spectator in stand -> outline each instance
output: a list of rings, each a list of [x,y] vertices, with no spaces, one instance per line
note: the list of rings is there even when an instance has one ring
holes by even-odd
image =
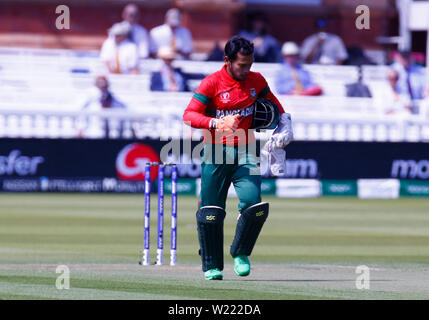
[[[298,95],[321,95],[322,91],[321,87],[313,83],[310,74],[302,66],[299,61],[299,48],[295,42],[286,42],[282,47],[283,62],[280,69],[277,73],[275,81],[276,89],[279,94]]]
[[[214,47],[208,55],[206,61],[224,61],[224,51],[221,46],[220,43],[220,41],[216,41]]]
[[[181,14],[179,10],[175,8],[170,8],[165,15],[165,23],[152,29],[150,32],[150,51],[152,56],[155,57],[161,47],[170,47],[176,54],[178,59],[188,59],[193,50],[192,36],[190,30],[182,26],[181,27],[182,19]]]
[[[186,81],[193,79],[202,79],[206,76],[203,74],[191,74],[183,72],[180,68],[176,68],[172,65],[177,54],[169,47],[161,47],[158,52],[158,58],[162,60],[162,66],[159,72],[153,72],[151,76],[151,91],[163,91],[176,92],[191,91]]]
[[[367,97],[371,99],[372,95],[368,87],[368,86],[363,83],[363,75],[362,66],[358,65],[358,81],[353,83],[347,84],[346,85],[346,96],[349,97]]]
[[[276,39],[268,33],[268,19],[264,14],[260,12],[256,12],[248,15],[247,19],[248,21],[248,25],[247,29],[239,32],[239,35],[254,43],[254,62],[278,62],[280,54],[280,48],[278,43]]]
[[[426,79],[425,69],[421,66],[414,63],[411,56],[411,52],[407,51],[402,51],[397,53],[394,59],[395,62],[390,67],[397,71],[399,77],[397,84],[397,89],[398,93],[403,95],[406,94],[413,100],[418,100],[423,99],[425,95]]]
[[[107,77],[103,75],[98,75],[95,80],[95,87],[92,91],[89,97],[82,107],[82,110],[89,111],[98,111],[106,109],[126,109],[126,106],[121,102],[115,98],[109,89],[109,83]]]
[[[316,24],[317,33],[306,38],[303,42],[301,50],[301,56],[304,62],[310,64],[336,64],[341,65],[348,57],[347,51],[341,38],[338,36],[327,32],[327,20],[319,19]]]
[[[139,72],[138,65],[138,50],[136,45],[128,39],[131,31],[131,25],[127,22],[121,22],[113,25],[109,30],[109,37],[104,42],[101,49],[100,56],[101,59],[105,64],[110,73],[125,74],[136,74]]]
[[[106,110],[107,111],[124,111],[128,109],[124,104],[115,98],[109,89],[109,83],[107,77],[103,75],[98,75],[95,80],[95,87],[92,91],[82,107],[82,111],[87,112],[94,112]],[[106,119],[108,118],[101,119],[96,117],[86,122],[86,125],[78,125],[78,136],[82,137],[84,133],[89,131],[93,128],[104,128],[104,137],[108,138],[111,131],[117,131],[120,135],[123,131],[123,122],[113,119]]]
[[[146,29],[138,23],[140,16],[140,12],[138,7],[134,4],[127,4],[123,10],[122,15],[123,21],[129,23],[131,27],[130,36],[130,40],[136,44],[138,48],[139,58],[142,59],[148,58],[149,54],[149,35]]]
[[[394,69],[389,69],[387,74],[387,78],[389,85],[388,89],[382,93],[382,101],[386,104],[387,108],[386,114],[397,115],[408,115],[412,113],[412,101],[410,95],[406,92],[401,93],[398,89],[399,79],[399,73]]]
[[[162,60],[162,65],[160,71],[152,73],[151,80],[151,91],[167,91],[172,92],[185,91],[186,82],[183,74],[180,69],[176,69],[172,65],[176,55],[171,47],[165,46],[167,47],[161,47],[158,51],[158,58]]]

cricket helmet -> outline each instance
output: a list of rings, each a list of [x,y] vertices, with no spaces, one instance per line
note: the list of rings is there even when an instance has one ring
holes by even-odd
[[[280,115],[279,107],[274,103],[267,99],[263,98],[259,98],[255,101],[254,105],[253,114],[253,119],[252,124],[250,128],[253,129],[275,129],[279,123]]]

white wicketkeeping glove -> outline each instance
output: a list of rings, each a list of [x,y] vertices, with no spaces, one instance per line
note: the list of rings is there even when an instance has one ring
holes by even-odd
[[[286,171],[286,151],[283,149],[293,140],[293,134],[291,122],[291,116],[287,113],[283,113],[281,116],[278,127],[274,131],[270,139],[264,146],[261,151],[261,157],[266,159],[269,168],[272,175],[277,176],[281,176],[285,175]]]
[[[274,143],[273,147],[282,149],[286,147],[293,139],[293,132],[291,120],[291,115],[288,113],[284,113],[282,114],[281,114],[279,123],[277,127],[274,131],[271,138],[273,138],[274,142]]]
[[[274,140],[272,136],[269,141],[265,144],[261,151],[261,157],[267,165],[269,169],[271,174],[275,176],[283,176],[286,172],[286,153],[284,149],[276,148]]]

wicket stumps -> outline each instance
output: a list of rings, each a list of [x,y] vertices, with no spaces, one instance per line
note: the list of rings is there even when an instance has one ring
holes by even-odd
[[[143,256],[141,265],[150,265],[150,201],[151,197],[150,193],[151,189],[151,167],[158,167],[158,229],[157,240],[156,265],[163,265],[163,259],[164,227],[164,170],[166,166],[171,166],[171,239],[170,262],[172,266],[176,265],[177,255],[177,166],[174,164],[165,164],[157,162],[146,163],[145,172],[145,191],[144,189],[145,201],[144,228],[144,243]]]

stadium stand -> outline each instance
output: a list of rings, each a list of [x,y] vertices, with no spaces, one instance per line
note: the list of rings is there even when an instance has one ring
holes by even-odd
[[[88,89],[92,87],[95,76],[104,71],[97,52],[68,50],[1,48],[0,56],[0,137],[61,137],[68,138],[76,136],[78,123],[84,121],[91,122],[94,117],[112,117],[124,120],[128,127],[133,127],[138,138],[152,136],[156,132],[163,132],[170,136],[178,136],[183,130],[181,116],[193,93],[178,93],[150,92],[150,72],[159,69],[160,60],[141,60],[139,75],[109,75],[112,92],[129,107],[129,111],[112,114],[100,113],[81,113],[80,109]],[[374,98],[349,98],[345,96],[345,84],[357,81],[358,69],[354,66],[339,66],[305,65],[317,82],[323,87],[324,95],[319,97],[279,96],[281,102],[293,115],[296,140],[380,141],[429,141],[429,129],[426,102],[422,100],[419,114],[403,117],[397,117],[385,114],[386,106],[377,94],[383,86],[388,86],[385,77],[388,66],[363,66],[363,82],[367,84],[374,94]],[[223,62],[175,61],[184,72],[209,74],[221,68]],[[274,76],[280,65],[269,63],[255,63],[252,70],[263,73],[274,92]],[[86,137],[100,137],[101,128],[90,131]],[[194,90],[201,80],[193,80],[189,85]],[[119,137],[117,133],[111,132],[110,137]],[[124,130],[124,137],[128,136],[130,130]],[[191,133],[198,138],[198,132]],[[158,128],[168,128],[167,132]],[[267,133],[260,133],[261,138]]]

